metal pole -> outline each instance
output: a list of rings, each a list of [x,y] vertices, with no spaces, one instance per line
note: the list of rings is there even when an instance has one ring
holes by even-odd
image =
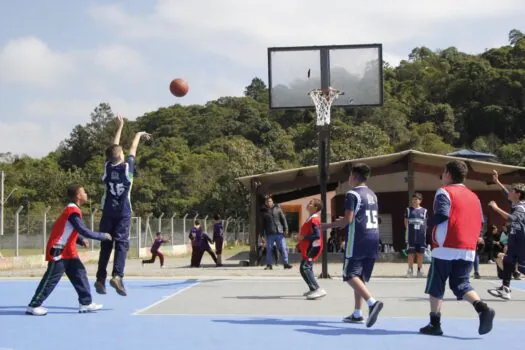
[[[162,214],[158,217],[158,231],[156,232],[162,232],[162,218],[164,215],[164,213],[160,213]]]
[[[326,223],[327,221],[327,186],[329,179],[329,154],[330,148],[329,144],[330,140],[330,125],[318,126],[319,148],[319,180],[320,184],[321,200],[323,204],[323,208],[321,212],[321,222]],[[330,70],[329,49],[324,49],[320,51],[321,73],[321,89],[327,89],[330,87]],[[322,272],[319,278],[331,278],[328,272],[327,236],[327,230],[323,230],[322,233],[323,246],[322,257]]]
[[[183,232],[184,244],[186,244],[186,219],[188,215],[189,214],[185,214],[183,218]]]
[[[91,231],[95,231],[94,228],[94,223],[95,215],[97,211],[97,208],[95,208],[91,211],[90,220]],[[94,240],[91,240],[91,251],[94,251]]]
[[[176,216],[176,212],[175,214],[174,212],[170,220],[171,238],[171,244],[174,245],[174,217]]]
[[[50,206],[49,206],[44,210],[43,227],[43,252],[44,256],[46,254],[47,240],[47,215],[50,209]]]
[[[20,206],[17,210],[15,214],[15,236],[16,240],[15,245],[15,256],[18,257],[19,255],[19,215],[21,211],[22,211],[24,207],[22,206]]]
[[[206,232],[208,231],[207,226],[207,220],[209,215],[206,215],[204,219],[204,231]]]
[[[0,174],[0,236],[4,236],[4,195],[5,195],[4,191],[5,179],[5,175],[4,171],[1,171]]]
[[[141,236],[142,232],[141,227],[141,218],[139,215],[138,219],[137,230],[137,238],[138,236],[137,242],[138,240],[137,249],[137,256],[140,257],[141,243]]]

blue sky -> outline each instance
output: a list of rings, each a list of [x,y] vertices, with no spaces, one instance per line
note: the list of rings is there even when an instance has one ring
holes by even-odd
[[[321,7],[319,1],[301,0],[129,0],[119,2],[96,0],[79,1],[63,0],[19,0],[0,2],[0,151],[40,157],[55,149],[69,134],[74,125],[88,122],[90,113],[99,102],[109,102],[114,110],[132,119],[165,105],[201,103],[223,96],[240,95],[255,75],[267,80],[266,48],[270,46],[383,43],[385,59],[394,65],[407,56],[413,47],[424,45],[432,49],[454,46],[463,51],[474,53],[493,47],[507,44],[507,32],[514,28],[524,30],[525,7],[522,0],[440,0],[333,0]],[[175,77],[187,78],[191,92],[184,98],[178,99],[169,94],[168,83]]]

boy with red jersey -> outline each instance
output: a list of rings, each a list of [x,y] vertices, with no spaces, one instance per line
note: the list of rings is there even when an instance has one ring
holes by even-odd
[[[93,304],[86,270],[78,255],[76,244],[87,247],[88,243],[80,235],[92,239],[103,241],[112,239],[109,233],[94,232],[87,229],[82,220],[82,213],[79,207],[87,201],[87,195],[83,187],[79,185],[70,185],[67,190],[67,195],[70,202],[54,224],[47,244],[46,253],[47,269],[33,297],[26,310],[26,314],[41,316],[47,315],[47,310],[40,305],[48,298],[65,273],[73,285],[79,297],[79,313],[92,312],[101,309],[103,305]]]
[[[449,282],[449,286],[458,300],[465,300],[472,304],[479,317],[479,324],[478,333],[482,335],[491,332],[495,311],[482,301],[470,283],[470,273],[472,269],[479,237],[479,233],[482,228],[483,222],[482,208],[478,196],[464,185],[468,172],[468,168],[465,162],[458,160],[447,163],[441,177],[443,186],[436,191],[434,202],[434,215],[430,221],[430,226],[433,226],[432,239],[432,259],[425,292],[429,297],[431,311],[429,324],[420,329],[420,333],[439,336],[443,334],[441,327],[441,310],[447,279]]]
[[[309,291],[304,294],[306,298],[311,300],[323,297],[327,294],[325,290],[319,287],[313,272],[313,264],[318,258],[323,249],[322,234],[320,230],[321,226],[321,222],[318,213],[322,210],[323,205],[320,199],[313,199],[307,204],[307,209],[310,216],[302,226],[301,225],[300,233],[297,237],[298,243],[297,247],[302,256],[302,260],[300,266],[300,272],[302,277],[309,287]]]

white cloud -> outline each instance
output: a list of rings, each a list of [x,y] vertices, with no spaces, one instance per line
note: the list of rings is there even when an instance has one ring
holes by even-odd
[[[32,36],[13,39],[6,44],[0,51],[0,80],[24,85],[33,87],[48,88],[61,86],[64,82],[75,70],[75,65],[71,58],[66,54],[52,51],[44,41]]]
[[[109,26],[125,38],[176,40],[204,52],[209,52],[226,57],[247,66],[259,66],[266,61],[266,47],[270,46],[338,44],[384,42],[386,47],[386,56],[394,56],[388,52],[397,43],[423,36],[426,30],[438,30],[438,26],[456,20],[488,20],[506,15],[525,14],[525,8],[521,0],[503,0],[496,2],[485,0],[441,0],[406,0],[402,1],[380,0],[347,0],[333,1],[322,6],[318,0],[221,0],[207,0],[182,2],[177,0],[158,0],[153,12],[141,15],[131,14],[119,5],[97,5],[92,7],[90,12],[93,18]]]
[[[62,125],[55,123],[51,123],[44,125],[28,122],[15,122],[9,123],[0,122],[0,152],[10,152],[14,154],[26,154],[35,157],[41,157],[46,155],[51,151],[57,148],[60,143],[70,131]]]
[[[140,53],[128,47],[118,44],[102,47],[101,47],[94,51],[92,55],[92,58],[95,63],[103,68],[108,72],[121,74],[124,73],[127,75],[143,76],[148,73],[149,68]]]

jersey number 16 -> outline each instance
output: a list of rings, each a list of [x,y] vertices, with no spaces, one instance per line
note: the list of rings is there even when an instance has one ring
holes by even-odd
[[[122,183],[117,183],[109,182],[110,192],[113,196],[117,196],[119,197],[124,193],[125,189],[124,184]]]
[[[367,210],[365,211],[367,218],[366,229],[377,229],[378,227],[378,212],[375,210]]]

